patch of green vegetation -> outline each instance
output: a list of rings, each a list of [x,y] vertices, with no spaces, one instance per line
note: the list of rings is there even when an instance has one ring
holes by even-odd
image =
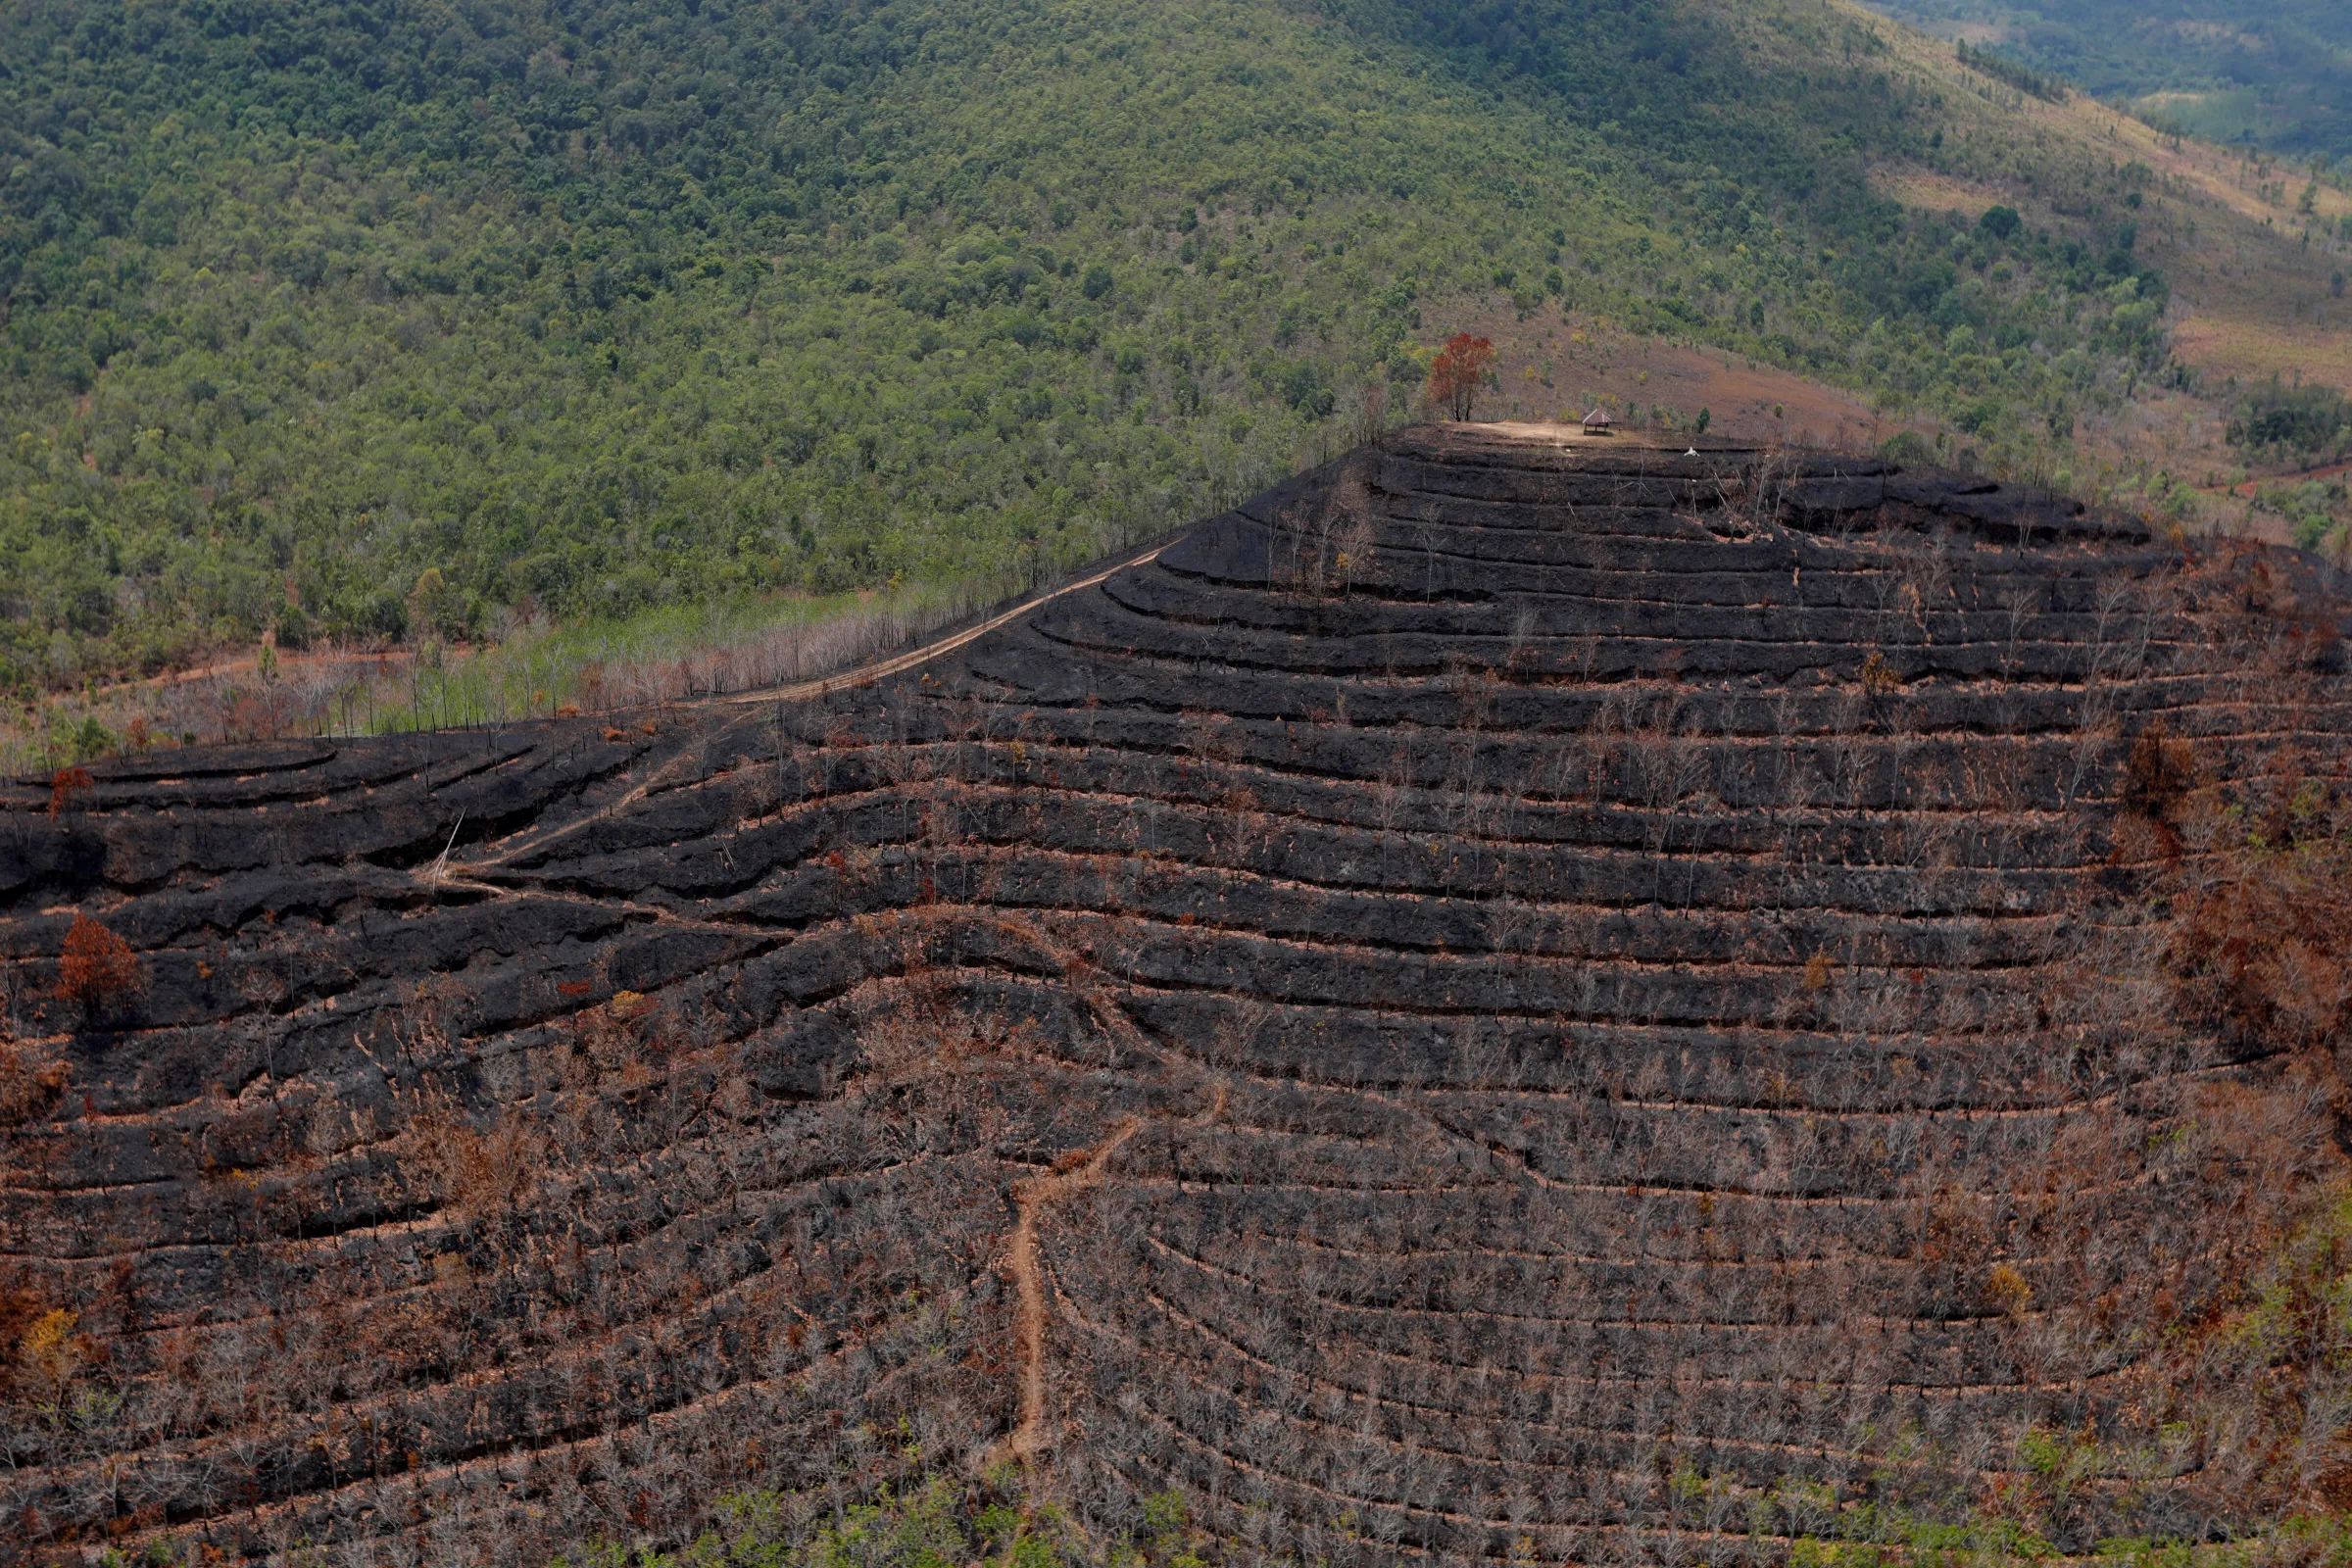
[[[2084,404],[2121,397],[2157,360],[2164,280],[2132,260],[2131,229],[2072,238],[1908,214],[1867,191],[1869,155],[1935,156],[1941,89],[1891,68],[1880,33],[1842,12],[1703,0],[1351,0],[1311,14],[1271,0],[871,0],[438,5],[317,0],[34,0],[0,22],[0,685],[24,692],[170,667],[222,644],[482,638],[512,613],[578,618],[749,595],[1039,575],[1214,509],[1348,441],[1372,391],[1417,384],[1429,342],[1473,311],[1573,311],[1738,350],[1963,420],[1993,462],[2039,462]]]
[[[2253,511],[2272,514],[2283,520],[2289,542],[2299,548],[2340,558],[2352,541],[2352,499],[2342,478],[2269,483],[2258,486],[2252,500]]]
[[[2000,41],[1991,59],[2045,78],[2064,77],[2104,100],[2162,103],[2161,117],[2190,132],[2223,141],[2251,140],[2290,154],[2327,160],[2352,159],[2352,9],[2329,0],[1867,0],[1876,10],[1949,37],[1990,33]],[[1980,64],[1986,51],[1969,50],[1970,63],[1996,74],[2000,66]]]
[[[191,681],[122,684],[0,703],[0,772],[44,773],[126,749],[320,733],[364,734],[506,724],[534,717],[651,709],[671,702],[790,685],[885,657],[1010,598],[1005,585],[982,579],[823,595],[765,593],[660,605],[621,614],[506,622],[492,641],[452,644],[430,636],[388,658],[353,654],[281,657],[267,645],[233,672]]]
[[[2289,386],[2275,378],[2246,392],[2227,429],[2228,439],[2257,461],[2293,462],[2308,466],[2341,455],[2352,442],[2352,405],[2338,391],[2318,384]]]
[[[2061,78],[2021,64],[1991,50],[1972,47],[1963,41],[1957,51],[1958,61],[1971,69],[2045,101],[2063,101],[2066,84]]]
[[[1946,1518],[1874,1498],[1871,1490],[1789,1479],[1768,1489],[1747,1488],[1677,1463],[1665,1483],[1676,1511],[1714,1519],[1707,1531],[1718,1540],[1746,1539],[1746,1560],[1787,1562],[1790,1568],[1894,1568],[1927,1562],[1991,1567],[2058,1562],[2089,1563],[2101,1568],[2260,1568],[2274,1563],[2339,1564],[2352,1559],[2352,1525],[2342,1517],[2298,1513],[2258,1533],[2222,1541],[2118,1536],[2062,1548],[2050,1529],[2082,1494],[2150,1481],[2178,1456],[2152,1449],[2122,1454],[2073,1435],[2033,1428],[2018,1439],[2005,1484],[1985,1497],[1956,1502]],[[1088,1538],[1058,1507],[1030,1497],[1015,1470],[1004,1466],[971,1483],[942,1476],[858,1500],[823,1492],[738,1494],[722,1499],[710,1530],[671,1550],[597,1542],[556,1558],[556,1568],[1208,1568],[1208,1563],[1256,1560],[1247,1549],[1199,1527],[1182,1494],[1167,1491],[1145,1499],[1135,1531],[1108,1543]],[[1537,1561],[1530,1537],[1511,1561]],[[1334,1526],[1343,1537],[1350,1531],[1349,1516]]]
[[[955,585],[919,584],[889,592],[815,596],[764,595],[664,604],[619,616],[598,615],[519,626],[497,641],[459,647],[426,642],[402,681],[370,692],[340,727],[375,733],[502,722],[571,707],[586,711],[641,707],[807,679],[882,655],[973,611],[976,602]]]
[[[681,1549],[657,1550],[611,1543],[594,1544],[556,1559],[556,1568],[1206,1568],[1209,1538],[1194,1526],[1183,1495],[1170,1491],[1146,1498],[1137,1532],[1108,1545],[1089,1540],[1056,1505],[1030,1497],[1018,1469],[1004,1464],[968,1484],[938,1475],[901,1492],[886,1487],[864,1500],[848,1500],[829,1493],[744,1493],[722,1499],[713,1527]]]

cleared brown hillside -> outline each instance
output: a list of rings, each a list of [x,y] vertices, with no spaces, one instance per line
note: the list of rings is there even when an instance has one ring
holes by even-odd
[[[232,1551],[330,1550],[336,1562],[534,1561],[592,1533],[675,1542],[728,1490],[972,1467],[1010,1452],[1103,1537],[1174,1486],[1237,1559],[1664,1561],[1780,1551],[1863,1497],[1937,1511],[2005,1498],[2069,1551],[2127,1531],[2200,1533],[2291,1504],[2352,1463],[2290,1356],[2250,1405],[2218,1333],[2342,1166],[2333,1053],[2344,1043],[2345,601],[2280,558],[2199,554],[2028,493],[1868,463],[1446,427],[1394,436],[914,668],[824,696],[463,734],[174,753],[9,787],[0,852],[10,1027],[0,1243],[11,1335],[5,1551],[24,1561],[178,1529]],[[2017,1438],[2034,1428],[2160,1455],[2137,1481],[2100,1459],[2053,1489],[2019,1471]],[[137,956],[62,997],[58,956],[77,919],[102,923]]]

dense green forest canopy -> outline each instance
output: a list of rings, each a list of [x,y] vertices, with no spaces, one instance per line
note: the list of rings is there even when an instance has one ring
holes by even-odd
[[[1586,313],[1737,348],[1958,417],[1991,450],[2046,448],[2157,362],[2164,280],[2134,261],[2131,229],[2072,236],[1912,214],[1868,192],[1866,157],[1940,158],[1940,99],[1866,24],[1804,0],[1716,10],[1709,0],[1347,0],[1310,9],[1268,0],[25,0],[0,20],[0,683],[22,690],[159,667],[236,639],[485,634],[515,610],[610,612],[699,596],[1049,569],[1202,512],[1332,445],[1372,389],[1415,385],[1440,327],[1474,304]]]
[[[2217,141],[2251,140],[2300,157],[2352,160],[2352,7],[2339,0],[1869,0],[1879,11],[1951,37],[1993,36],[2002,52],[2033,69],[2059,74],[2101,98],[2136,105],[2149,118]]]

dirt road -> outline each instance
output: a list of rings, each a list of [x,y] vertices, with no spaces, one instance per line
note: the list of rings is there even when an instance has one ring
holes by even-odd
[[[1165,548],[1164,544],[1120,560],[1087,576],[1023,601],[1004,612],[948,637],[857,668],[795,684],[729,696],[722,701],[740,704],[800,701],[863,684],[911,669],[957,649],[1059,597],[1097,585],[1119,570],[1151,562]]]

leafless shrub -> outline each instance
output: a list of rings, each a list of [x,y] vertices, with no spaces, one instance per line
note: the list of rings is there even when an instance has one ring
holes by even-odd
[[[477,1218],[509,1213],[528,1203],[536,1192],[551,1150],[545,1134],[517,1113],[494,1114],[483,1126],[443,1096],[411,1121],[410,1137],[417,1163],[432,1176],[434,1188],[446,1204],[461,1213]]]
[[[39,1116],[59,1101],[71,1080],[70,1064],[41,1047],[24,1043],[0,1042],[0,1130],[19,1126]]]
[[[1278,587],[1308,597],[1346,597],[1358,577],[1370,570],[1377,529],[1369,489],[1358,464],[1350,463],[1339,477],[1331,496],[1297,506],[1282,514],[1273,536],[1273,576]]]

